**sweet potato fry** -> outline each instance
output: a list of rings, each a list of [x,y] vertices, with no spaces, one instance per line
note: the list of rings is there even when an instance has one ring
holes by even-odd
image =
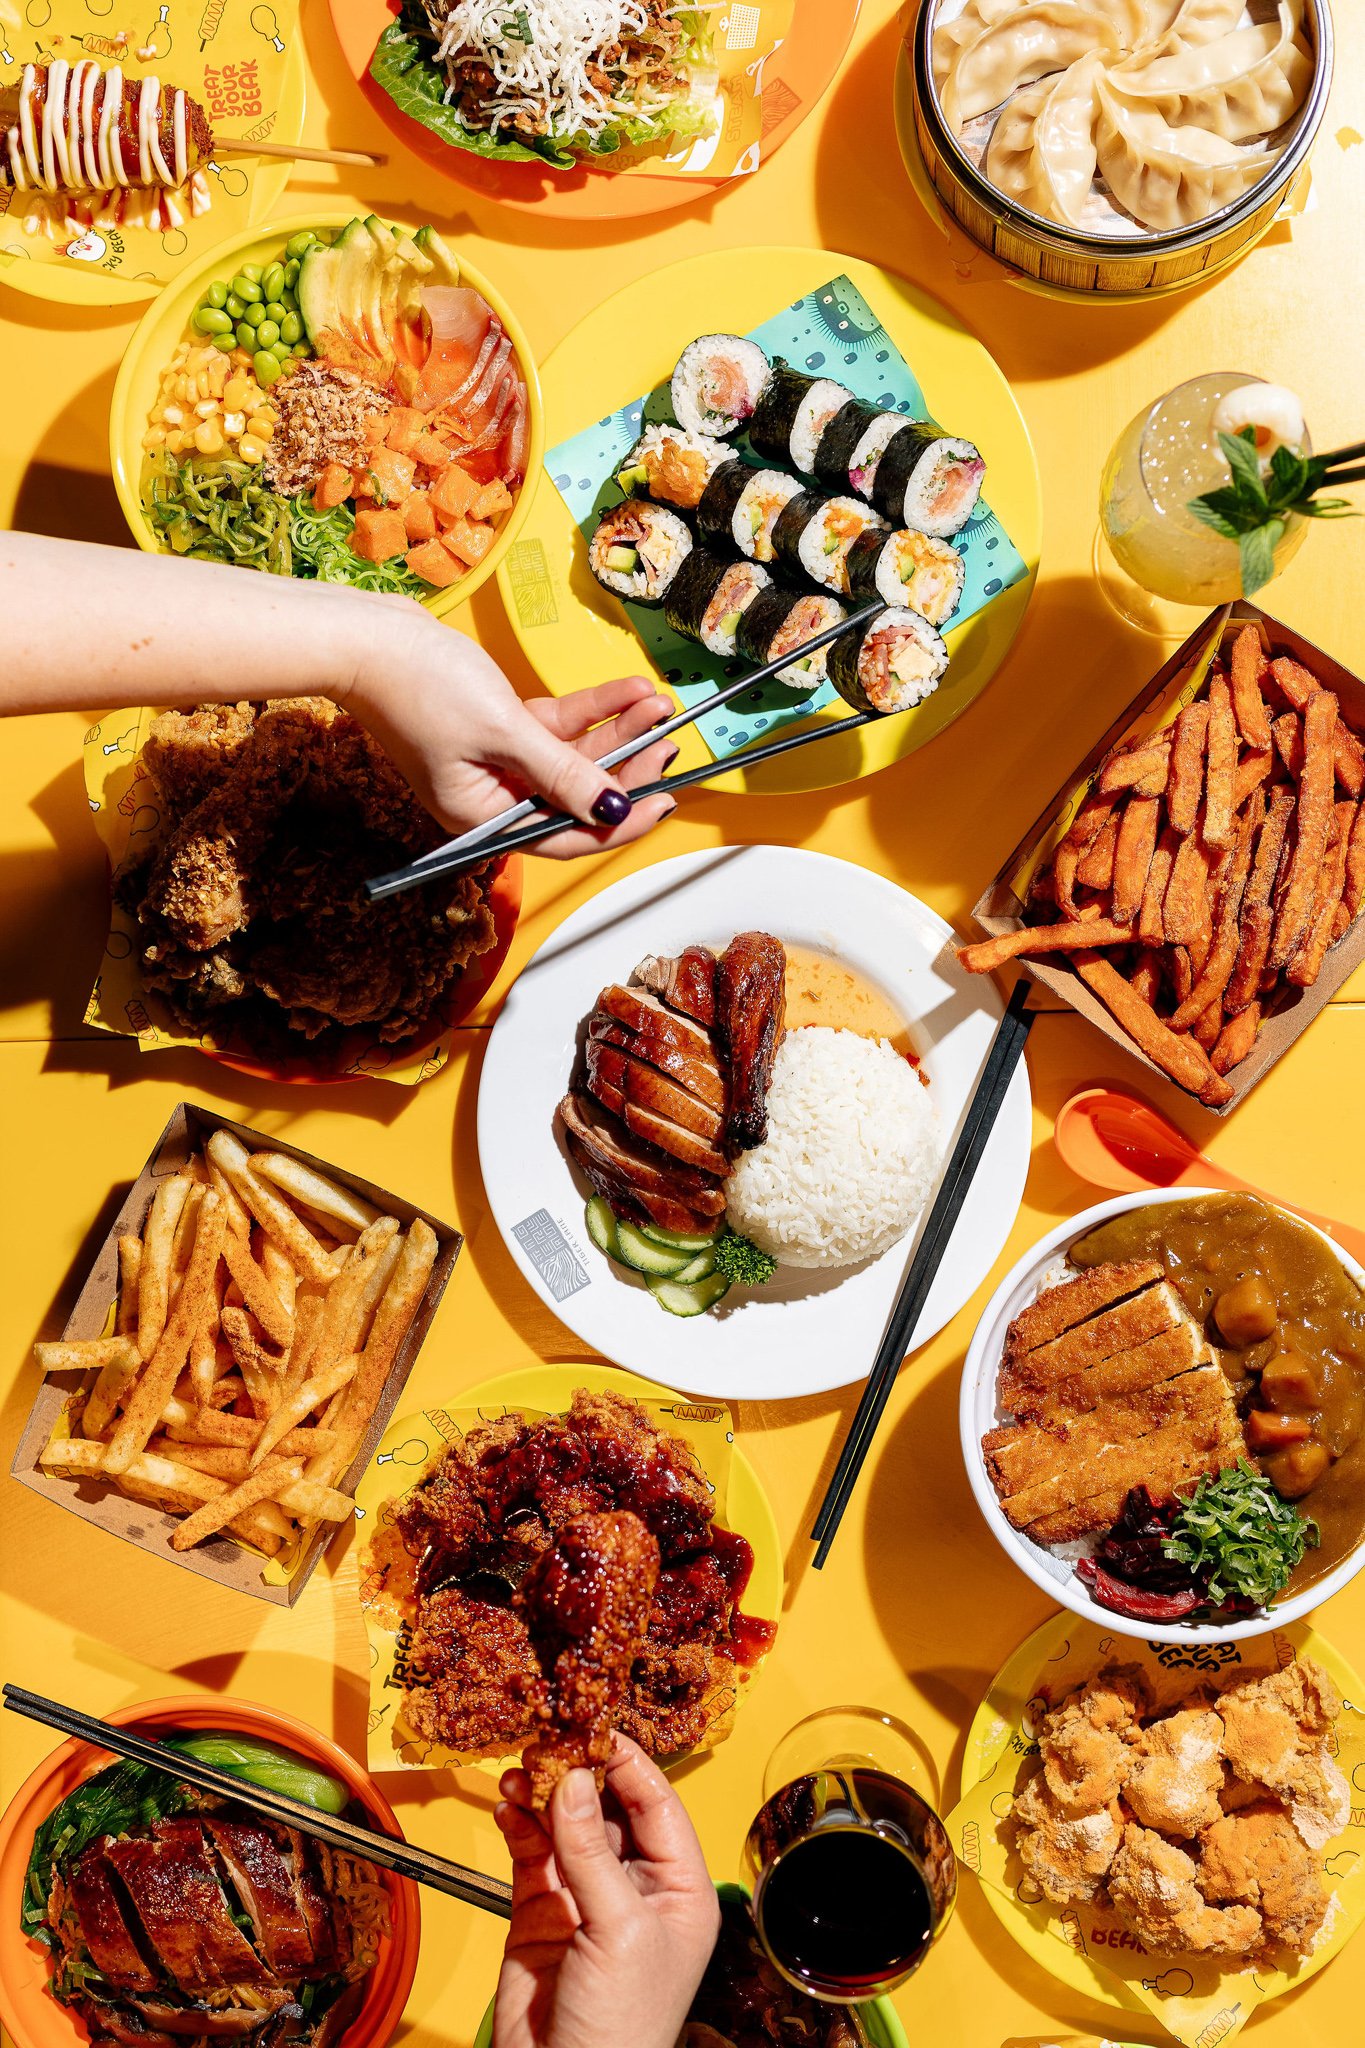
[[[379,1219],[381,1212],[369,1203],[315,1169],[287,1154],[262,1151],[252,1155],[252,1170],[316,1212],[342,1221],[352,1226],[357,1234]]]
[[[1359,798],[1365,789],[1365,745],[1344,723],[1337,714],[1339,709],[1333,696],[1334,719],[1331,743],[1334,777],[1349,795]],[[1318,694],[1332,695],[1301,664],[1282,656],[1272,663],[1272,676],[1287,701],[1306,716],[1308,706]]]
[[[130,1234],[120,1235],[118,1242],[119,1274],[119,1291],[116,1315],[116,1332],[122,1335],[135,1335],[137,1329],[139,1276],[143,1250],[141,1237]]]
[[[1169,768],[1170,740],[1166,738],[1112,754],[1101,769],[1096,786],[1101,795],[1120,792],[1137,788],[1147,792],[1144,786],[1156,782],[1156,789],[1150,792],[1159,796],[1165,789]]]
[[[1254,1001],[1234,1016],[1227,1017],[1219,1036],[1210,1053],[1210,1061],[1216,1074],[1225,1075],[1247,1057],[1253,1048],[1261,1020],[1261,1004]]]
[[[248,1479],[207,1501],[171,1533],[171,1547],[178,1551],[186,1550],[218,1531],[244,1510],[268,1499],[278,1498],[282,1489],[302,1478],[302,1467],[297,1463],[280,1458],[270,1460],[256,1470]]]
[[[144,1229],[138,1288],[138,1346],[144,1361],[149,1359],[158,1346],[169,1313],[172,1270],[172,1252],[176,1225],[189,1193],[190,1181],[177,1175],[162,1181],[155,1190]]]
[[[1295,986],[1310,987],[1316,981],[1332,939],[1335,917],[1341,902],[1346,873],[1350,838],[1357,807],[1353,800],[1337,802],[1326,854],[1316,880],[1313,905],[1303,941],[1286,966],[1286,979]]]
[[[1182,841],[1169,827],[1163,829],[1152,857],[1145,884],[1136,927],[1136,936],[1150,946],[1160,946],[1164,941],[1164,901],[1176,852]]]
[[[1204,779],[1204,762],[1209,724],[1209,704],[1201,699],[1182,710],[1175,723],[1166,798],[1168,819],[1172,828],[1184,837],[1193,831],[1199,811]]]
[[[1195,1020],[1191,1027],[1191,1036],[1204,1051],[1210,1054],[1221,1033],[1223,1022],[1223,1010],[1221,999],[1215,999]]]
[[[1193,965],[1189,948],[1183,945],[1178,945],[1169,949],[1170,980],[1177,1005],[1187,1000],[1194,985],[1196,971]]]
[[[970,972],[982,973],[994,971],[1008,962],[1023,955],[1130,943],[1134,934],[1128,927],[1102,918],[1081,919],[1072,922],[1024,928],[983,941],[956,948],[960,962]]]
[[[1192,990],[1171,1018],[1171,1028],[1178,1033],[1202,1022],[1204,1031],[1212,1033],[1210,1044],[1221,1029],[1222,998],[1236,964],[1240,943],[1239,918],[1244,894],[1251,868],[1253,844],[1263,821],[1264,801],[1258,796],[1239,819],[1232,858],[1218,898],[1211,946]],[[1219,1010],[1218,1030],[1205,1020],[1205,1013],[1215,1004]]]
[[[1111,914],[1115,923],[1130,925],[1140,910],[1156,847],[1160,820],[1160,798],[1134,795],[1122,812],[1115,852]]]
[[[1163,970],[1160,954],[1155,947],[1147,946],[1140,951],[1129,976],[1130,984],[1138,996],[1154,1008],[1163,983]]]
[[[253,1258],[248,1244],[236,1234],[228,1234],[224,1241],[224,1261],[241,1293],[244,1305],[248,1308],[273,1346],[280,1351],[287,1349],[293,1335],[293,1314],[285,1306],[275,1285]]]
[[[263,1230],[287,1253],[299,1272],[324,1283],[331,1279],[332,1269],[329,1258],[277,1190],[252,1170],[248,1151],[228,1132],[220,1128],[209,1138],[207,1152],[211,1163],[217,1165]]]
[[[1304,754],[1303,732],[1301,720],[1296,712],[1290,709],[1276,718],[1272,727],[1272,737],[1275,751],[1294,780],[1298,780],[1302,773]]]
[[[125,1409],[106,1453],[106,1470],[115,1475],[125,1470],[146,1444],[186,1362],[191,1339],[202,1318],[222,1249],[226,1220],[222,1200],[213,1189],[206,1190],[199,1207],[199,1223],[190,1263],[162,1336]]]
[[[1206,845],[1221,848],[1233,843],[1233,800],[1237,758],[1237,733],[1228,681],[1220,674],[1215,674],[1209,688],[1209,720],[1207,732],[1205,807],[1201,831]]]
[[[1233,788],[1233,813],[1240,811],[1250,796],[1269,779],[1274,767],[1275,755],[1273,746],[1263,751],[1246,752],[1237,765]]]
[[[1258,627],[1248,623],[1233,643],[1230,660],[1231,696],[1238,727],[1247,748],[1255,752],[1266,752],[1271,745],[1269,721],[1260,682],[1267,665]]]
[[[1163,907],[1165,937],[1168,943],[1188,945],[1212,925],[1208,904],[1212,868],[1216,865],[1217,855],[1204,846],[1198,833],[1191,831],[1182,838],[1175,855]]]
[[[1137,994],[1110,961],[1094,955],[1081,954],[1073,963],[1075,970],[1154,1064],[1209,1106],[1218,1106],[1230,1099],[1233,1091],[1225,1079],[1215,1074],[1203,1050],[1189,1037],[1175,1034]]]
[[[1077,867],[1077,880],[1081,885],[1098,890],[1105,890],[1111,887],[1119,827],[1119,816],[1116,810],[1101,828],[1095,839],[1083,855]]]
[[[1338,705],[1332,693],[1319,690],[1309,699],[1304,715],[1304,764],[1299,783],[1295,842],[1282,903],[1278,910],[1268,960],[1270,967],[1283,968],[1298,948],[1306,930],[1333,820],[1333,780],[1332,739]]]

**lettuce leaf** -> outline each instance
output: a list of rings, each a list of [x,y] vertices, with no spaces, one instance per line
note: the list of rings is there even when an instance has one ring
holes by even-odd
[[[434,43],[421,8],[414,0],[406,0],[399,18],[382,33],[369,67],[369,76],[400,110],[450,145],[493,161],[545,164],[556,169],[574,168],[581,162],[612,157],[623,148],[643,146],[669,139],[693,140],[712,131],[711,108],[686,95],[651,119],[619,122],[596,138],[530,138],[471,130],[463,124],[455,107],[444,101],[445,78],[434,62]],[[705,62],[705,17],[692,24],[691,59]]]

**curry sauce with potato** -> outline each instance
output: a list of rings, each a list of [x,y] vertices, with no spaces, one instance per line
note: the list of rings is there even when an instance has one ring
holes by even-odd
[[[1321,1540],[1296,1569],[1288,1591],[1296,1593],[1329,1574],[1365,1538],[1365,1293],[1316,1230],[1251,1195],[1221,1194],[1147,1205],[1115,1217],[1071,1246],[1068,1261],[1079,1270],[1141,1258],[1159,1261],[1188,1311],[1200,1323],[1235,1393],[1251,1457],[1284,1498],[1295,1501],[1318,1524]]]

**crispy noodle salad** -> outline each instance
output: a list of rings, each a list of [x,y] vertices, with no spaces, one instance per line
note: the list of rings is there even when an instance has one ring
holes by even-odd
[[[405,110],[457,146],[512,159],[540,158],[560,165],[670,139],[678,143],[713,132],[715,89],[708,10],[669,0],[407,0],[401,19],[381,37],[371,74]]]

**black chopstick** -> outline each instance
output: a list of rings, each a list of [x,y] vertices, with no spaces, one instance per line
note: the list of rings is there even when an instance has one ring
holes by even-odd
[[[1324,484],[1335,486],[1358,481],[1365,477],[1365,465],[1357,463],[1337,470],[1328,469],[1323,478]]]
[[[9,1710],[94,1746],[159,1769],[179,1781],[224,1797],[264,1818],[296,1828],[335,1849],[361,1857],[396,1874],[508,1920],[511,1916],[511,1888],[507,1883],[443,1859],[413,1845],[325,1813],[120,1727],[7,1683],[3,1687],[3,1704]]]
[[[521,800],[490,819],[395,870],[366,880],[364,886],[369,901],[378,901],[441,875],[458,873],[485,860],[500,858],[517,847],[583,822],[566,813],[549,814],[541,799],[534,797]],[[886,607],[879,597],[780,656],[650,728],[647,732],[598,758],[600,767],[610,768],[636,755],[779,673],[806,654],[818,651],[879,614]],[[504,831],[526,819],[538,826],[529,839],[502,839]],[[478,847],[480,861],[462,860],[458,856]],[[636,799],[641,791],[626,792]],[[730,766],[743,765],[738,758]]]
[[[1032,1023],[1027,1007],[1030,983],[1021,977],[998,1027],[949,1162],[946,1167],[812,1531],[817,1547],[814,1568],[822,1568],[864,1463],[900,1367],[1010,1085]]]

